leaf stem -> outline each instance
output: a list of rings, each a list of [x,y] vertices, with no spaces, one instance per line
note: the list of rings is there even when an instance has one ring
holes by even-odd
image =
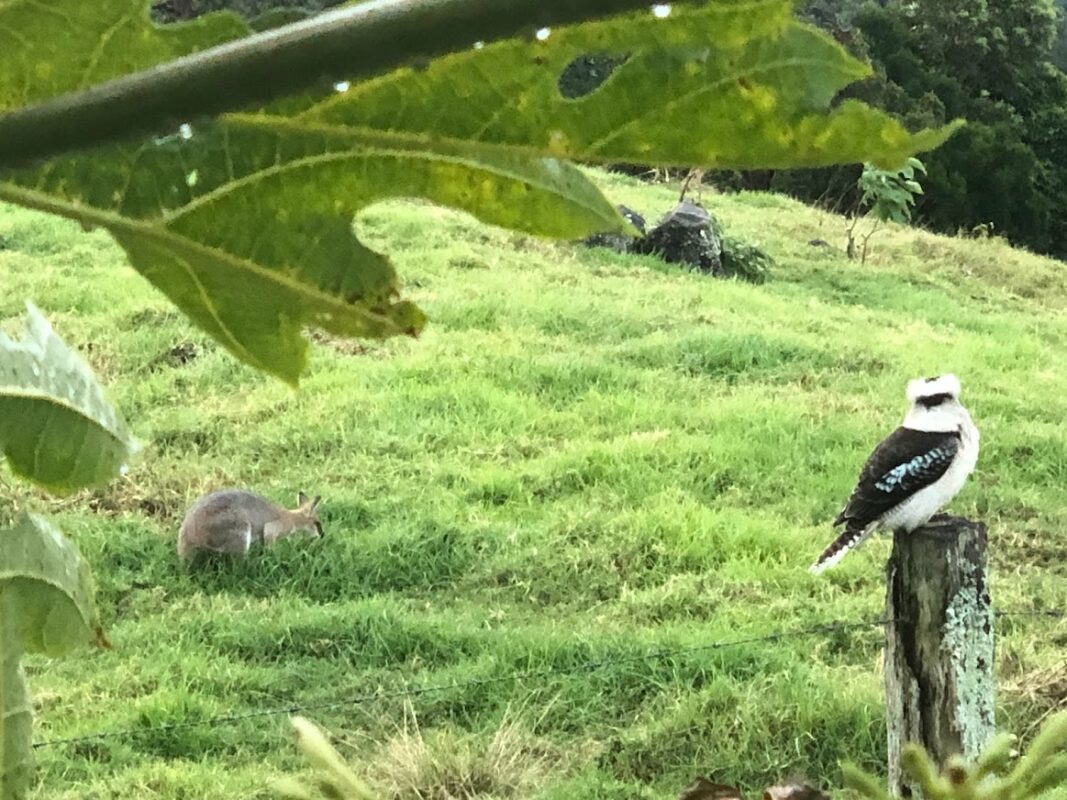
[[[522,33],[648,7],[650,0],[370,0],[286,26],[251,36],[76,92],[0,115],[0,168],[16,167],[117,139],[174,130],[181,123],[260,104],[326,81],[362,79],[405,64]]]

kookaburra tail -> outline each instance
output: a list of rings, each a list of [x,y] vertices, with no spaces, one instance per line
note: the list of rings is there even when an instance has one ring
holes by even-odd
[[[834,521],[834,527],[844,524],[844,530],[824,551],[810,568],[815,574],[833,565],[878,529],[909,532],[923,525],[958,493],[976,465],[979,447],[979,434],[968,412],[960,403],[960,381],[952,374],[947,375],[910,381],[907,387],[907,397],[911,405],[902,425],[877,446],[868,459],[847,504]]]

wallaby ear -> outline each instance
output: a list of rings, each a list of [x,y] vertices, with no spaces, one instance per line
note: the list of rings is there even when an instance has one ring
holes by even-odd
[[[309,498],[307,496],[303,491],[298,491],[298,505],[302,506],[307,503]]]
[[[316,510],[321,500],[321,496],[316,495],[311,503],[311,510],[314,511]]]

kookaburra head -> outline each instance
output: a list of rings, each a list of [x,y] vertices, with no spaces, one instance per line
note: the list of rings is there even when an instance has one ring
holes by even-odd
[[[960,402],[961,386],[955,375],[916,379],[908,382],[906,394],[911,405],[901,426],[878,445],[867,460],[849,500],[834,522],[835,526],[844,524],[844,530],[810,567],[816,574],[833,565],[878,529],[909,532],[923,525],[958,493],[976,465],[980,437],[968,412]]]

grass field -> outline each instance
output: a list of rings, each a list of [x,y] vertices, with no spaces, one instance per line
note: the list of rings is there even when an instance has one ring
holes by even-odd
[[[107,236],[9,207],[0,208],[0,317],[12,321],[32,298],[95,369],[146,448],[125,477],[104,489],[57,502],[0,473],[0,509],[29,507],[54,516],[96,569],[99,602],[114,649],[27,663],[38,711],[37,741],[124,730],[111,738],[39,748],[40,798],[268,798],[271,777],[304,767],[287,738],[285,713],[211,723],[218,716],[384,695],[376,700],[306,712],[337,736],[341,751],[389,797],[667,798],[700,773],[753,790],[794,772],[836,787],[843,756],[881,771],[885,747],[879,628],[857,628],[645,659],[646,654],[880,615],[887,541],[879,538],[820,578],[805,569],[832,535],[829,527],[871,446],[900,422],[908,378],[954,370],[984,438],[978,471],[951,509],[990,524],[993,601],[1003,609],[1067,608],[1067,268],[990,240],[964,241],[897,229],[875,236],[866,267],[808,240],[842,241],[842,220],[775,195],[705,197],[732,235],[762,244],[778,260],[771,282],[761,286],[713,280],[640,259],[485,228],[466,216],[415,204],[379,205],[358,222],[368,243],[392,253],[411,293],[433,320],[421,339],[368,344],[318,338],[302,390],[295,392],[240,365],[194,329],[126,265]],[[323,494],[324,540],[290,540],[238,563],[188,573],[173,552],[180,517],[199,493],[224,485],[247,486],[290,504],[299,490]],[[998,621],[998,713],[1004,726],[1026,735],[1067,693],[1067,619],[1011,617]],[[674,191],[600,175],[611,196],[655,218],[670,206]],[[475,684],[405,697],[404,687]]]

